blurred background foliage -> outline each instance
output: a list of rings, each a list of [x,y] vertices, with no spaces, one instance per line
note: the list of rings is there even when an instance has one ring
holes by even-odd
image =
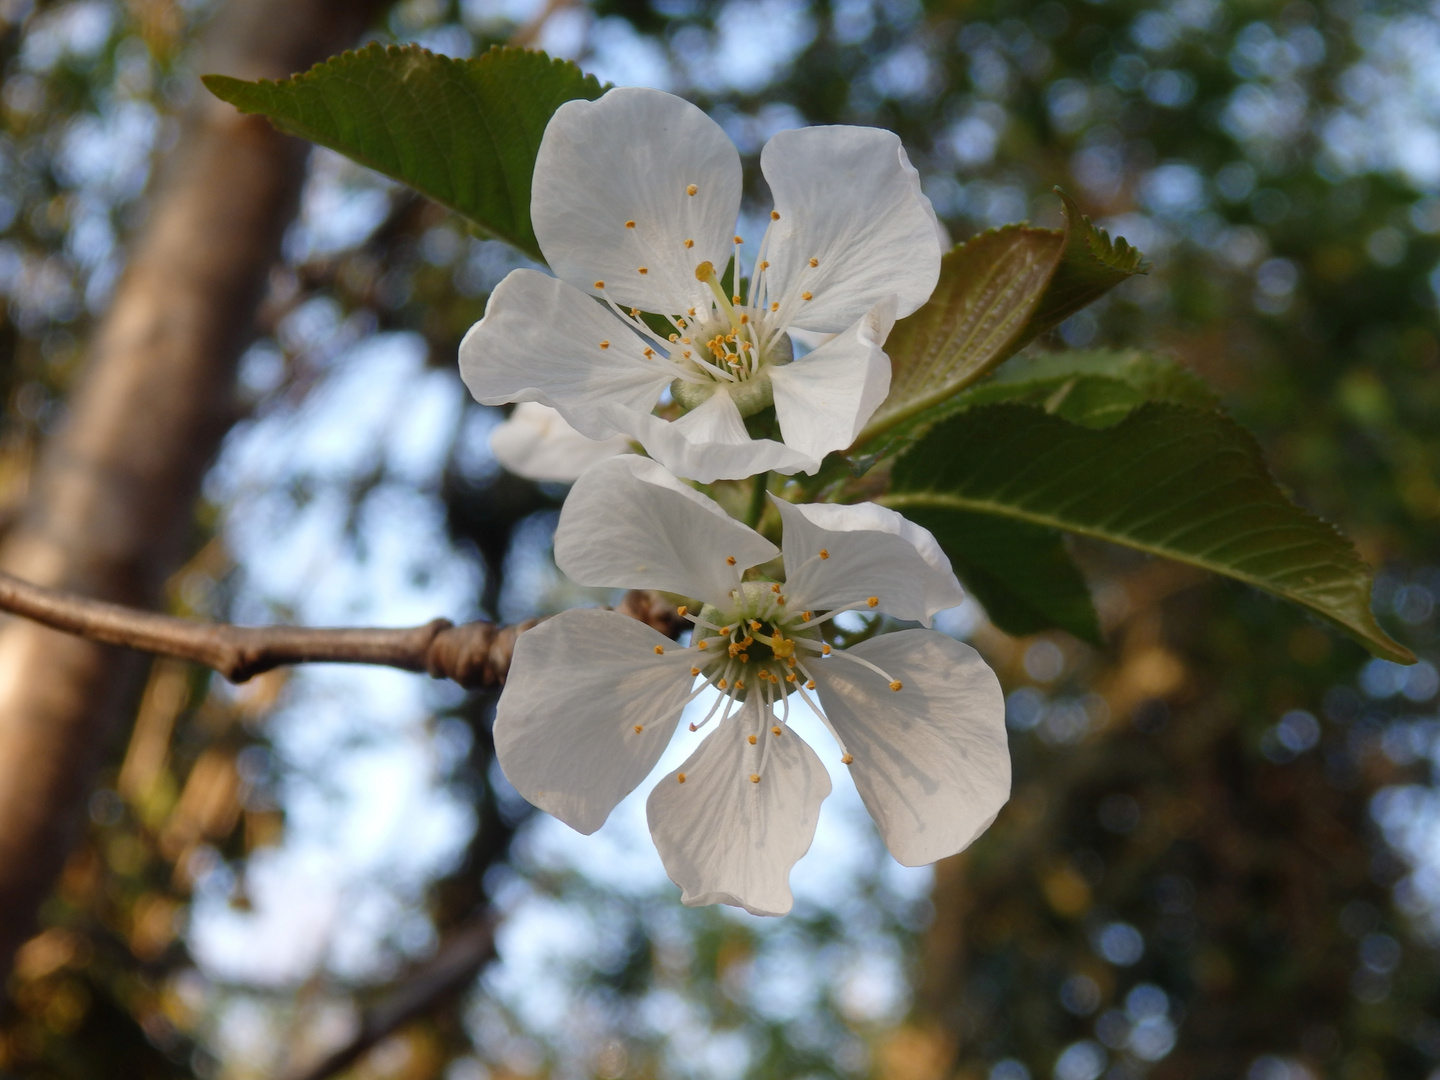
[[[797,913],[779,922],[680,907],[633,816],[584,844],[529,814],[490,762],[489,701],[393,673],[307,671],[231,689],[181,665],[157,663],[135,720],[90,805],[91,826],[20,958],[0,1024],[0,1069],[24,1078],[277,1076],[354,1033],[361,1009],[481,911],[499,912],[499,960],[354,1067],[364,1077],[796,1077],[1342,1080],[1427,1077],[1440,1065],[1440,837],[1437,598],[1440,580],[1440,6],[1363,0],[602,0],[406,0],[374,34],[460,56],[509,40],[574,58],[605,80],[669,88],[710,109],[755,167],[765,137],[799,123],[874,123],[899,131],[953,237],[1022,218],[1059,225],[1055,184],[1149,255],[1155,270],[1065,323],[1044,347],[1144,346],[1176,357],[1216,385],[1298,500],[1345,528],[1380,574],[1374,603],[1383,623],[1424,659],[1411,669],[1383,663],[1260,594],[1093,544],[1078,545],[1109,643],[1099,651],[1058,633],[1017,640],[995,631],[972,604],[946,624],[979,646],[1004,679],[1016,769],[1013,801],[973,850],[916,876],[893,866],[851,798],[796,871]],[[242,372],[248,411],[211,475],[194,557],[169,590],[173,610],[202,617],[349,623],[528,615],[595,599],[557,579],[547,549],[562,492],[499,472],[484,443],[499,414],[468,402],[455,374],[456,345],[516,256],[395,186],[320,152]],[[55,423],[91,321],[105,306],[181,106],[199,92],[193,42],[216,5],[206,0],[0,1],[0,395],[0,525],[20,505],[35,445]]]

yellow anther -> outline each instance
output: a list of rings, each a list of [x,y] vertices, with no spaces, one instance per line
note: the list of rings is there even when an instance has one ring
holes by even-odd
[[[889,683],[890,690],[896,692],[900,691],[903,687],[903,683],[899,680],[895,680]]]
[[[771,220],[780,220],[780,215],[778,211],[772,210],[771,213]]]
[[[599,289],[603,289],[605,286],[605,282],[602,280],[598,280],[594,282],[594,288]]]
[[[733,628],[732,626],[726,626],[721,628],[721,633],[728,636],[731,632]]]
[[[750,745],[755,745],[757,742],[757,738],[754,734],[747,737],[747,738]]]
[[[599,347],[604,350],[609,348],[610,344],[609,339],[603,340],[599,343]]]
[[[693,354],[690,350],[684,350],[683,354],[685,358],[691,358]]]
[[[795,675],[792,671],[785,676],[785,681],[789,683],[793,683],[797,680]]]
[[[780,305],[779,302],[771,302],[770,309],[772,313],[778,311]]]
[[[809,265],[812,269],[818,267],[818,259],[812,257],[809,261]]]
[[[698,644],[697,647],[700,650],[706,650],[708,647],[708,641],[702,639]]]
[[[697,265],[694,272],[697,280],[704,282],[708,282],[714,277],[715,273],[713,263],[707,260]],[[693,315],[693,308],[691,312]]]
[[[830,557],[829,553],[827,549],[822,548],[819,552],[819,556],[822,560],[826,560]]]
[[[692,196],[696,195],[698,191],[698,187],[694,184],[687,185],[686,191],[687,195]]]
[[[732,303],[737,305],[741,303],[742,297],[738,294],[734,294],[731,298]]]
[[[760,678],[767,679],[771,678],[771,675],[768,669],[761,668],[758,674]]]
[[[783,595],[781,595],[776,597],[776,603],[780,606],[785,606],[787,602],[787,598]]]
[[[832,651],[832,647],[828,644],[822,644],[822,655],[830,655]]]
[[[754,637],[747,634],[745,638],[740,643],[741,646],[747,648],[754,642]]]
[[[624,226],[628,229],[634,229],[636,226],[636,222],[633,220],[627,220]]]
[[[684,617],[687,613],[688,609],[686,605],[682,605],[677,608],[677,616]]]
[[[648,347],[644,349],[643,355],[647,358],[653,357],[655,354],[653,349]]]
[[[738,656],[739,660],[744,663],[748,663],[750,658],[747,653],[742,652]],[[736,687],[743,688],[743,681],[737,681]]]
[[[639,267],[637,272],[641,275],[648,275],[648,267],[643,267]],[[805,295],[805,299],[809,299],[809,295]]]
[[[741,324],[743,325],[748,324],[749,320],[748,314],[742,313],[739,318]]]
[[[655,654],[660,655],[664,653],[664,645],[655,645],[654,650]]]
[[[878,604],[879,601],[877,596],[871,596],[865,601],[870,608],[875,608]]]
[[[737,235],[733,237],[734,244],[743,244],[743,238]]]
[[[733,658],[739,655],[742,647],[739,643],[732,643],[728,647],[729,655]]]
[[[638,318],[640,314],[639,308],[632,307],[629,312],[630,316],[633,318]]]
[[[686,239],[684,242],[684,247],[688,249],[693,248],[694,244],[694,239]]]
[[[736,690],[742,690],[745,688],[744,684],[743,679],[737,679],[734,685]],[[748,660],[748,657],[742,659]]]
[[[717,684],[717,687],[722,690],[727,689],[728,685],[727,680],[722,677]]]
[[[811,300],[813,297],[812,293],[808,291],[804,291],[801,295],[802,300],[807,301]],[[640,271],[643,273],[644,271]]]
[[[853,763],[853,755],[847,752],[847,753],[843,755],[841,760],[842,764],[849,765]]]
[[[761,271],[767,270],[771,263],[767,260],[768,261],[761,261],[758,268]]]
[[[698,676],[702,670],[698,666],[692,666],[691,671],[691,676]]]
[[[736,565],[737,559],[733,556],[727,556],[726,561],[727,565]]]
[[[696,308],[692,307],[687,310],[687,314],[692,318],[696,316]]]
[[[817,687],[813,680],[809,680],[805,685],[805,689],[813,690]]]
[[[779,584],[772,584],[771,589],[772,593],[778,594],[781,590]]]
[[[692,733],[698,731],[697,725],[693,723],[689,723],[689,729]],[[683,779],[680,781],[683,782]]]
[[[808,610],[802,612],[801,615],[802,621],[810,621],[813,616],[813,612]]]
[[[668,340],[673,343],[677,342],[679,339],[679,333],[672,333],[668,336]]]
[[[683,784],[686,780],[686,773],[677,773],[677,782]]]
[[[781,728],[778,726],[773,726],[771,729],[772,736],[779,737],[781,733]]]
[[[761,628],[762,624],[759,620],[752,619],[749,625],[752,630],[757,630]]]
[[[758,784],[761,778],[760,778],[759,774],[750,774],[750,781],[754,784]]]
[[[633,727],[634,732],[638,734],[643,732],[643,725],[638,725],[638,724]]]

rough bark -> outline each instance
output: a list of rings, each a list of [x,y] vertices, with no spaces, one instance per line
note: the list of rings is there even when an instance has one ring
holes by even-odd
[[[234,386],[237,361],[252,334],[253,317],[302,185],[306,146],[200,92],[183,121],[181,135],[152,188],[149,219],[136,238],[126,272],[91,344],[87,365],[72,393],[66,421],[44,448],[29,504],[0,554],[0,566],[29,580],[119,602],[151,606],[187,548],[200,480],[236,414]],[[11,621],[0,632],[0,978],[8,972],[15,949],[33,929],[35,910],[51,886],[78,828],[101,751],[133,697],[139,670],[135,656],[24,622]],[[374,0],[231,0],[206,31],[201,69],[249,78],[285,76],[353,44],[382,4]]]

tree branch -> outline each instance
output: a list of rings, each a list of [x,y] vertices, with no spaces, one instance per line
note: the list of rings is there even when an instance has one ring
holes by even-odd
[[[283,1072],[281,1080],[325,1080],[346,1069],[377,1044],[446,999],[468,987],[483,967],[494,955],[495,916],[486,915],[475,919],[444,939],[433,958],[420,966],[382,998],[364,1010],[357,1030],[346,1042],[311,1064]]]
[[[457,625],[443,618],[409,628],[361,628],[251,627],[204,623],[87,598],[71,592],[37,585],[0,571],[0,610],[21,616],[57,630],[91,640],[203,664],[237,684],[280,666],[319,662],[378,665],[425,673],[472,688],[500,686],[507,675],[516,636],[541,620],[530,620],[507,627],[481,620]],[[616,609],[674,638],[684,625],[673,607],[656,593],[631,591]]]

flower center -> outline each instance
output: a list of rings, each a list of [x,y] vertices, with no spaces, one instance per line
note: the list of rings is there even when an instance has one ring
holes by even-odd
[[[721,690],[732,689],[740,701],[753,691],[772,701],[787,696],[797,684],[810,681],[803,667],[805,659],[831,650],[821,639],[817,627],[802,627],[812,613],[790,611],[780,583],[768,581],[743,582],[733,595],[733,604],[723,611],[707,604],[698,616],[696,634],[704,632],[706,623],[718,626],[717,640],[710,647],[716,654],[700,671]]]
[[[748,307],[732,306],[733,322],[722,311],[691,325],[686,348],[670,356],[682,373],[671,385],[672,398],[687,411],[698,406],[719,390],[727,392],[743,416],[750,416],[774,404],[769,369],[792,361],[794,352],[788,335],[773,329],[774,320]]]
[[[692,733],[707,725],[718,714],[722,722],[744,704],[759,704],[754,714],[762,719],[761,728],[745,736],[753,746],[763,736],[765,723],[771,735],[779,739],[788,720],[791,693],[796,693],[842,747],[842,764],[851,764],[854,758],[812,694],[818,687],[808,666],[828,657],[842,657],[880,676],[894,693],[903,690],[903,683],[869,660],[835,649],[821,638],[819,627],[844,611],[877,609],[878,595],[831,609],[819,615],[792,607],[780,581],[756,580],[742,582],[731,591],[729,604],[704,604],[698,616],[680,606],[677,613],[695,626],[687,651],[694,659],[690,674],[704,679],[685,701],[686,705],[712,687],[721,693],[703,719],[689,725]],[[757,772],[750,775],[751,782],[760,783],[770,739],[764,741]],[[799,567],[800,571],[831,556],[824,547]],[[666,647],[658,644],[653,651],[663,655]],[[774,710],[778,704],[782,711],[776,724]],[[737,561],[730,556],[725,560],[732,568]],[[643,725],[634,726],[635,733],[643,733]]]
[[[647,344],[642,351],[644,361],[673,375],[671,396],[684,412],[694,409],[722,390],[729,395],[743,417],[751,416],[774,404],[769,369],[792,361],[793,347],[786,331],[799,309],[813,299],[818,258],[810,257],[781,295],[771,295],[766,253],[771,233],[767,226],[748,287],[748,301],[742,303],[739,283],[742,279],[741,236],[734,237],[734,295],[727,295],[713,262],[697,263],[694,277],[708,287],[711,299],[682,313],[654,313],[671,327],[668,332],[657,331],[637,308],[623,309],[607,294],[604,281],[595,281],[594,289]],[[626,233],[638,235],[646,223],[626,220]],[[693,238],[682,240],[687,251],[695,246]],[[780,213],[771,211],[770,224],[780,221]],[[638,275],[649,276],[648,266],[638,266]],[[602,350],[611,347],[608,340],[599,343]],[[692,184],[686,191],[692,197],[697,191]]]

